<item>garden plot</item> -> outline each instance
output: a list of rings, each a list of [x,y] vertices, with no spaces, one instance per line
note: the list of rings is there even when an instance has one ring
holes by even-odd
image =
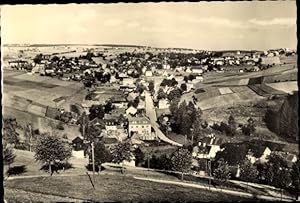
[[[54,103],[53,100],[61,96],[62,95],[55,93],[57,92],[51,91],[53,92],[46,92],[34,89],[31,89],[29,90],[17,92],[14,94],[20,97],[22,97],[36,102],[42,104],[46,106],[56,107],[55,101]]]
[[[228,87],[221,87],[223,88],[219,88],[219,91],[221,95],[229,94],[233,93],[231,89]]]

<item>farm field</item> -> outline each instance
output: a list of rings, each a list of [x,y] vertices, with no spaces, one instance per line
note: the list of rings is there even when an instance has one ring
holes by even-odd
[[[258,95],[253,91],[247,87],[244,87],[243,91],[234,91],[234,93],[231,93],[219,95],[207,95],[209,94],[203,95],[197,95],[198,102],[197,103],[198,107],[202,110],[206,110],[208,109],[226,106],[231,106],[235,104],[243,103],[253,101],[257,101],[262,99],[264,98]]]
[[[36,102],[45,106],[56,107],[58,105],[54,100],[63,96],[70,97],[77,93],[78,90],[82,89],[82,84],[75,82],[71,82],[61,81],[57,79],[47,77],[43,77],[38,75],[31,75],[24,73],[8,71],[3,71],[4,83],[4,94],[7,98],[7,95],[13,95]],[[8,103],[10,102],[5,101],[5,97],[4,98],[4,105],[12,105]]]
[[[25,180],[19,179],[6,181],[5,188],[11,188],[51,195],[60,195],[75,198],[83,199],[87,201],[114,201],[129,202],[168,201],[174,202],[177,201],[183,202],[194,201],[223,201],[246,200],[246,198],[240,198],[242,197],[228,195],[217,192],[208,192],[204,190],[187,187],[147,181],[135,179],[129,176],[113,175],[106,174],[101,176],[101,174],[96,176],[95,190],[93,189],[87,176],[62,177],[47,177],[29,178]],[[8,200],[13,197],[5,196]]]
[[[57,120],[51,119],[47,117],[36,115],[38,114],[31,113],[27,111],[21,111],[21,110],[10,107],[4,106],[3,109],[2,113],[5,118],[16,118],[17,122],[23,127],[27,125],[29,123],[31,123],[35,129],[39,129],[41,133],[47,133],[45,132],[54,133],[61,137],[65,134],[67,134],[68,138],[75,138],[75,137],[80,135],[79,126],[75,126],[71,125],[63,124],[64,128],[64,130],[59,130],[58,131],[57,126],[60,122]],[[20,136],[22,136],[24,132],[20,130]]]
[[[297,81],[289,81],[291,82],[287,82],[273,83],[266,83],[266,85],[279,91],[281,91],[287,93],[292,93],[294,91],[298,91],[298,88]]]

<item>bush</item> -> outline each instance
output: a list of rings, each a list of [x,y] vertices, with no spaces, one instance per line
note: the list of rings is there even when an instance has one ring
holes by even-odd
[[[64,127],[62,122],[61,122],[55,127],[59,130],[64,130]]]
[[[92,164],[88,164],[87,166],[86,164],[86,169],[89,171],[93,171],[93,168]],[[99,172],[99,166],[95,165],[95,172]],[[102,170],[102,167],[101,168]]]

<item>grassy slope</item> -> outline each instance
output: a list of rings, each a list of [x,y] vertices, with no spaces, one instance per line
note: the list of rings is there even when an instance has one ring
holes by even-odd
[[[16,154],[15,162],[11,165],[11,169],[12,168],[16,166],[25,166],[25,172],[19,175],[25,176],[30,175],[47,175],[48,173],[39,169],[43,166],[42,165],[41,163],[35,161],[34,157],[34,153],[32,152],[21,150],[15,150],[15,156]],[[78,159],[74,157],[72,157],[69,161],[73,166],[73,168],[71,168],[63,172],[63,174],[77,173],[84,174],[86,170],[85,171],[85,166],[87,162],[87,160],[83,159]],[[6,165],[4,168],[4,173],[8,169]]]
[[[53,195],[48,195],[37,193],[30,192],[22,190],[15,189],[9,188],[5,188],[4,192],[4,196],[7,201],[10,202],[20,202],[20,201],[24,203],[36,202],[70,202],[70,201],[74,202],[77,201],[66,197],[55,196]]]
[[[46,194],[59,195],[75,198],[80,198],[93,201],[140,201],[144,202],[149,201],[178,201],[183,202],[200,200],[201,201],[225,201],[244,200],[246,199],[214,192],[209,193],[206,191],[192,188],[153,182],[138,180],[131,177],[116,175],[96,175],[96,188],[94,191],[87,176],[65,177],[30,178],[25,180],[19,179],[7,181],[4,188],[10,188],[19,189]],[[5,198],[9,199],[12,197],[8,196]],[[21,196],[19,200],[23,200]]]

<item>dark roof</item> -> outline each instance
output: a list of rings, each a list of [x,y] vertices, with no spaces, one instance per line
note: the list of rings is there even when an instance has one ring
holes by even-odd
[[[83,143],[83,139],[77,136],[77,137],[72,140],[72,143]]]
[[[264,151],[265,151],[266,147],[267,146],[250,146],[249,148],[251,149],[248,149],[252,152],[254,157],[259,158],[262,156]]]
[[[104,126],[104,121],[103,120],[98,118],[97,116],[95,119],[94,117],[94,119],[90,121],[90,123],[96,125],[94,124],[98,123],[102,126]]]

